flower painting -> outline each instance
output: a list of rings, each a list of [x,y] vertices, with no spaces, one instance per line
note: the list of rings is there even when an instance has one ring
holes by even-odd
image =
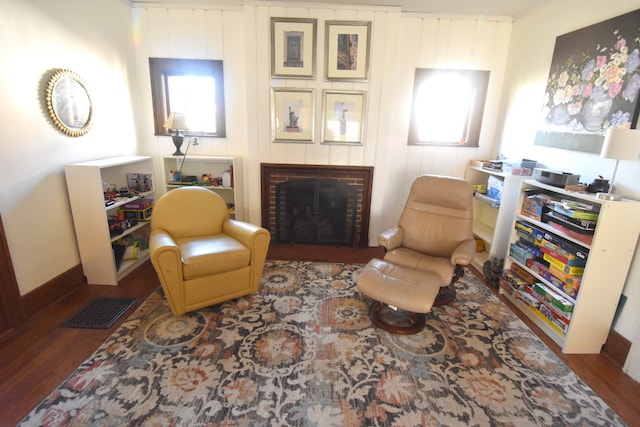
[[[600,153],[605,130],[612,127],[635,128],[638,117],[638,101],[640,90],[640,9],[630,13],[557,37],[542,108],[540,122],[534,143],[537,145]]]

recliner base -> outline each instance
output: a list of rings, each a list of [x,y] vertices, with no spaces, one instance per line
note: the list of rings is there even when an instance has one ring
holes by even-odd
[[[369,312],[369,317],[375,325],[382,329],[395,334],[408,335],[415,334],[423,330],[426,323],[426,317],[424,313],[417,313],[409,312],[408,318],[402,320],[400,316],[394,316],[394,320],[405,324],[397,324],[388,322],[383,318],[382,313],[387,305],[381,302],[376,301],[370,305]]]
[[[459,279],[463,277],[465,273],[464,269],[461,265],[457,264],[454,271],[454,275],[449,285],[441,287],[435,300],[433,304],[436,307],[448,304],[453,301],[456,297],[456,291],[454,285]]]
[[[433,306],[437,307],[448,304],[453,301],[456,297],[456,291],[453,284],[450,284],[444,287],[441,287],[435,300]]]

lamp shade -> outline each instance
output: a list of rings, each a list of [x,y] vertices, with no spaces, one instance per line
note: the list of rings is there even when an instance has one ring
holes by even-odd
[[[606,132],[600,157],[621,160],[638,160],[640,156],[640,130],[619,128],[609,128]]]
[[[177,112],[171,112],[164,123],[164,127],[168,129],[184,130],[188,129],[186,122],[185,116],[181,113]]]

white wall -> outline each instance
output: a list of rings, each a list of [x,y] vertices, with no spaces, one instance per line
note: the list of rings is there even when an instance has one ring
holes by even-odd
[[[80,263],[67,195],[63,166],[67,163],[137,152],[136,138],[130,92],[129,66],[132,52],[130,7],[125,0],[102,0],[89,2],[81,0],[0,0],[0,55],[3,59],[0,92],[3,102],[0,124],[1,135],[0,156],[3,166],[0,170],[0,210],[20,291],[23,295]],[[75,138],[65,136],[51,124],[44,101],[47,79],[53,69],[69,68],[81,76],[89,89],[94,109],[93,127],[86,136]]]
[[[556,37],[561,35],[637,9],[640,5],[639,0],[617,0],[613,2],[603,2],[595,0],[558,0],[545,3],[528,14],[516,20],[513,26],[512,40],[509,53],[505,109],[506,113],[500,140],[500,151],[514,158],[531,158],[540,160],[549,168],[581,174],[581,182],[590,182],[599,175],[610,178],[615,164],[613,160],[601,159],[599,155],[533,145],[537,122],[544,94]],[[636,254],[623,292],[628,299],[614,329],[623,336],[634,343],[629,360],[640,360],[636,354],[640,352],[640,250],[636,250]],[[616,177],[616,192],[640,201],[640,168],[638,162],[624,162],[620,163]],[[633,368],[627,367],[629,374],[640,381],[640,362]],[[639,221],[636,217],[628,221]]]

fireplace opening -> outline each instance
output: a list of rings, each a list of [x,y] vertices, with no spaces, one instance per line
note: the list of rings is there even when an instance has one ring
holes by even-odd
[[[373,167],[340,165],[310,165],[261,163],[261,204],[262,224],[271,234],[273,244],[287,242],[292,245],[296,243],[319,244],[351,245],[353,240],[353,250],[358,246],[367,247],[369,240],[369,221],[373,174]],[[282,183],[308,180],[308,182],[295,184],[288,190],[290,195],[302,199],[303,203],[290,206],[287,213],[286,186],[280,186],[280,193],[276,196],[276,188]],[[339,197],[335,196],[342,191],[346,191],[346,201],[338,201]],[[285,217],[294,213],[298,217],[293,222]],[[335,219],[339,215],[344,221],[344,225]]]
[[[285,181],[276,185],[276,243],[287,243],[347,245],[355,246],[358,190],[355,186],[333,179],[319,179],[310,178]]]

